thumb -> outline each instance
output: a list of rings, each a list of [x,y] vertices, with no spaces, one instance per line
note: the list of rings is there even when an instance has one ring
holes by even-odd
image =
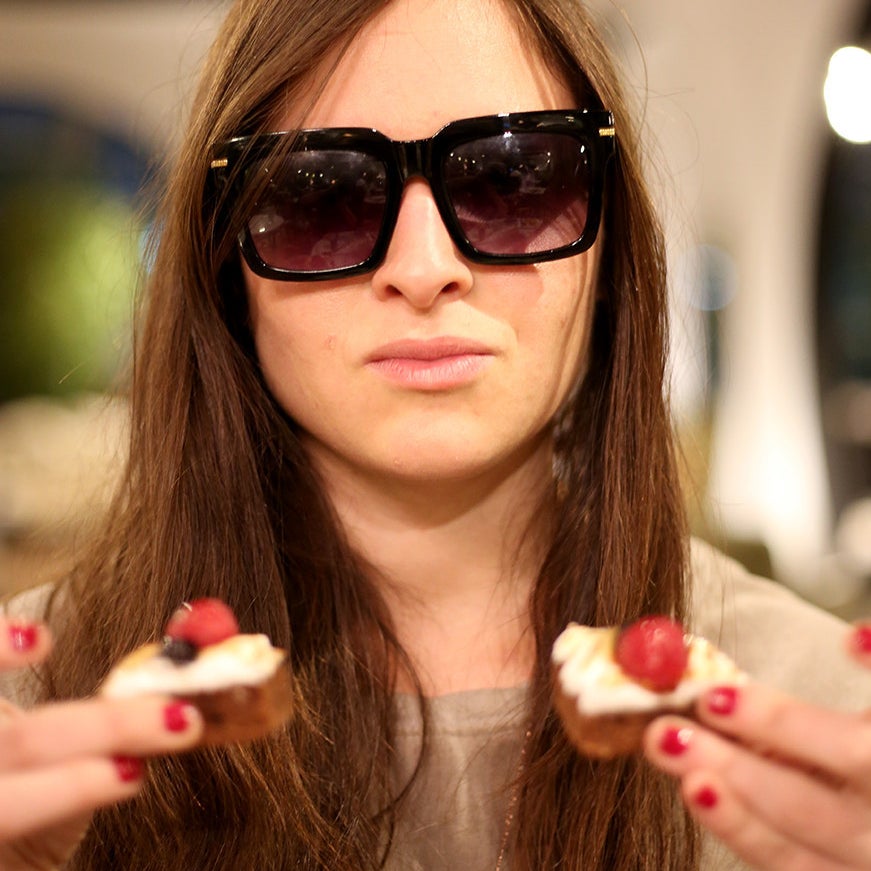
[[[861,621],[854,624],[847,636],[847,649],[851,656],[861,664],[871,669],[871,622],[865,621]]]

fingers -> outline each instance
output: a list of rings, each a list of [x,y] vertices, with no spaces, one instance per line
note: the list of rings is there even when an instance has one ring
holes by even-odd
[[[690,721],[664,717],[652,725],[645,736],[645,751],[653,763],[681,780],[684,797],[693,814],[736,853],[755,867],[795,871],[868,867],[871,862],[871,814],[866,796],[775,758],[764,756]]]
[[[141,757],[182,751],[196,745],[202,733],[203,721],[195,706],[163,697],[145,697],[126,700],[97,699],[48,705],[28,712],[14,710],[0,720],[0,844],[38,833],[41,845],[47,829],[86,816],[96,808],[132,797],[139,789],[145,772]]]
[[[791,760],[796,765],[826,774],[836,780],[856,784],[857,788],[871,792],[871,719],[853,714],[817,707],[758,684],[751,684],[741,687],[719,687],[707,693],[696,706],[699,719],[725,734],[758,751]]]
[[[0,671],[19,668],[41,661],[48,653],[51,647],[50,633],[44,624],[21,620],[10,620],[0,617]]]
[[[48,705],[27,713],[0,719],[0,772],[16,772],[25,769],[48,766],[82,757],[121,755],[140,756],[177,752],[193,746],[202,734],[202,717],[194,706],[164,698],[144,697],[127,700],[96,699]]]
[[[871,623],[859,623],[853,627],[853,629],[847,636],[847,649],[851,656],[861,664],[871,669]]]
[[[60,822],[82,816],[97,808],[130,798],[139,790],[143,779],[144,770],[142,761],[131,757],[78,759],[65,764],[0,776],[0,843],[14,840],[35,832],[43,831]]]
[[[804,844],[795,841],[755,814],[729,787],[719,776],[705,771],[691,771],[682,781],[682,791],[685,803],[694,817],[713,834],[730,846],[733,852],[753,867],[783,871],[854,871],[856,866],[845,863],[833,857],[828,857]]]
[[[45,856],[68,856],[95,809],[132,797],[139,790],[145,773],[142,757],[183,751],[197,744],[204,728],[199,710],[188,704],[165,697],[144,697],[124,700],[93,699],[47,705],[25,712],[0,698],[0,861],[25,849],[40,858],[37,865],[28,860],[23,867],[43,867]],[[43,661],[51,646],[50,633],[42,623],[0,619],[0,672]]]

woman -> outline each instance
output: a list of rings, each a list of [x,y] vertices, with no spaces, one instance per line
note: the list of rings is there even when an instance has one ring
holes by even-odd
[[[759,603],[760,636],[778,646],[788,635],[770,624],[773,611],[827,640],[816,672],[835,660],[840,628],[780,593],[756,586],[698,551],[690,569],[663,385],[665,331],[663,246],[639,172],[637,144],[608,57],[579,3],[564,0],[257,1],[234,6],[206,68],[194,118],[170,185],[133,379],[131,462],[104,537],[48,605],[58,651],[42,672],[41,700],[87,697],[120,654],[153,637],[182,599],[209,594],[229,601],[245,630],[264,631],[290,652],[297,711],[285,734],[254,744],[179,756],[166,755],[195,743],[200,727],[195,712],[160,699],[110,707],[108,702],[70,702],[12,715],[21,750],[10,752],[4,777],[24,819],[6,829],[8,865],[35,869],[47,851],[67,868],[496,868],[729,868],[681,807],[676,781],[640,758],[593,764],[570,749],[550,708],[549,646],[568,620],[616,624],[650,612],[670,612],[727,641],[734,613]],[[754,686],[701,712],[719,731],[664,719],[650,730],[648,756],[684,783],[690,810],[752,863],[771,868],[793,843],[797,867],[867,867],[867,800],[805,769],[828,766],[806,739],[817,721],[837,740],[865,728],[861,719],[821,712]],[[750,783],[778,774],[796,779],[856,834],[849,846],[826,830],[812,847],[778,791],[766,823],[730,779],[732,762]],[[51,763],[84,764],[93,764],[65,805],[32,820],[47,785],[32,782]],[[568,140],[582,144],[584,160],[574,165],[589,199],[567,198],[545,180]],[[19,656],[42,657],[46,635],[17,623]],[[73,752],[44,749],[64,723],[77,734]],[[766,716],[781,709],[797,726],[779,743]],[[320,132],[243,140],[266,131],[302,129]],[[126,798],[140,786],[136,800],[87,816],[94,807]],[[843,862],[813,865],[827,849]],[[132,758],[153,756],[145,777]],[[768,677],[759,653],[746,663]],[[748,839],[740,812],[754,819]],[[774,762],[775,750],[799,762]]]

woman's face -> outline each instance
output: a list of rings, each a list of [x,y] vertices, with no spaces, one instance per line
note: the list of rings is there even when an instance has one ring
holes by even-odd
[[[266,280],[244,269],[254,340],[265,379],[280,404],[303,427],[307,447],[325,474],[349,474],[382,481],[460,480],[538,460],[548,463],[550,421],[584,367],[595,288],[598,245],[575,257],[529,266],[483,266],[464,260],[448,236],[426,182],[415,177],[406,185],[396,227],[384,262],[371,274],[338,280],[297,283]],[[396,0],[362,31],[311,108],[303,117],[289,111],[278,128],[349,126],[374,127],[395,140],[425,138],[453,119],[504,112],[573,107],[573,94],[528,50],[530,39],[517,34],[513,22],[497,0]]]

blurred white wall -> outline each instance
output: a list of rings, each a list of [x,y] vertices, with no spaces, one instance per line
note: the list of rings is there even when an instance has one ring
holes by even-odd
[[[714,246],[729,268],[731,300],[721,312],[723,369],[715,408],[708,499],[712,520],[729,537],[759,541],[768,547],[777,576],[818,600],[836,600],[854,591],[837,587],[844,579],[830,575],[832,523],[817,398],[812,316],[819,198],[830,136],[821,94],[828,61],[834,49],[857,38],[865,0],[739,0],[726,4],[712,0],[625,0],[597,2],[623,49],[633,87],[645,110],[663,173],[658,181],[669,229],[679,327],[688,327],[688,336],[698,335],[681,280],[699,245]],[[707,373],[692,378],[695,360],[702,370],[703,352],[689,344],[678,366],[691,385],[702,383]],[[692,391],[677,387],[678,404],[692,403]]]
[[[19,0],[0,3],[0,103],[34,105],[139,146],[136,150],[159,159],[172,148],[190,100],[198,69],[227,4],[202,0],[133,0],[129,2],[85,0]],[[0,595],[55,578],[65,571],[77,540],[104,508],[121,463],[126,411],[123,404],[88,395],[61,400],[35,397],[0,407]]]
[[[204,0],[130,0],[126,2],[99,2],[92,0],[20,0],[0,3],[0,96],[37,96],[50,105],[68,107],[87,119],[136,140],[141,140],[161,150],[174,138],[195,81],[196,74],[227,3]]]

